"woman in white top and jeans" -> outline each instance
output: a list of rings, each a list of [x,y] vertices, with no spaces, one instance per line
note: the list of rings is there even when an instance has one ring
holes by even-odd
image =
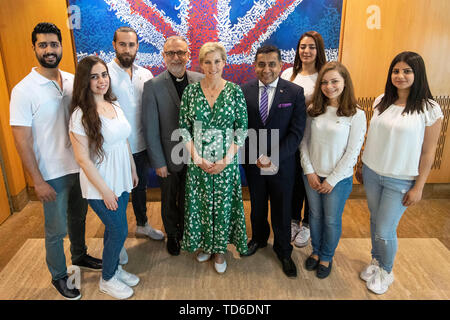
[[[327,277],[331,271],[333,257],[342,232],[342,215],[346,201],[351,192],[353,184],[353,168],[356,163],[363,143],[366,130],[366,119],[364,111],[358,108],[350,76],[346,68],[340,62],[329,62],[323,66],[319,73],[312,104],[308,107],[306,129],[300,146],[301,152],[301,161],[304,173],[303,177],[310,208],[310,221],[312,253],[305,263],[305,268],[310,271],[317,269],[317,277],[322,279]]]
[[[80,166],[80,181],[83,197],[88,199],[89,204],[105,225],[102,275],[99,285],[101,291],[119,299],[129,298],[133,293],[131,286],[136,286],[140,278],[123,270],[119,263],[119,255],[128,234],[126,211],[129,197],[129,193],[138,181],[135,165],[127,139],[131,131],[129,124],[111,92],[108,70],[104,61],[95,56],[88,56],[79,62],[75,75],[73,95],[71,106],[71,116],[69,125],[70,137],[73,147],[76,160]]]
[[[397,227],[401,217],[407,207],[416,203],[421,199],[424,185],[431,170],[441,126],[443,115],[439,105],[433,99],[428,85],[424,61],[416,52],[402,52],[396,56],[390,65],[384,95],[379,96],[374,103],[374,114],[370,123],[366,144],[362,159],[362,178],[359,169],[358,180],[364,183],[370,215],[372,250],[372,262],[361,272],[360,277],[367,282],[368,289],[378,294],[385,293],[394,280],[392,269],[397,248]]]
[[[293,67],[288,68],[281,74],[281,78],[292,82],[304,88],[305,101],[307,107],[311,103],[319,70],[326,62],[326,57],[324,47],[324,42],[322,37],[317,31],[309,31],[302,34],[298,42]],[[303,173],[300,163],[300,153],[298,149],[296,153],[296,164],[295,181],[292,199],[291,230],[291,241],[294,241],[294,245],[298,247],[305,247],[309,242],[310,237],[309,220],[309,205],[307,200],[305,188],[302,177]],[[302,220],[301,213],[304,201],[303,219]]]

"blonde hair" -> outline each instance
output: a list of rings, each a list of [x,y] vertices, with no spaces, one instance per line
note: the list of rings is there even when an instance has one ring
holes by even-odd
[[[221,43],[217,42],[208,42],[204,44],[203,44],[199,52],[199,60],[200,64],[202,63],[205,58],[206,55],[213,52],[219,52],[223,60],[226,61],[226,52],[225,48]]]

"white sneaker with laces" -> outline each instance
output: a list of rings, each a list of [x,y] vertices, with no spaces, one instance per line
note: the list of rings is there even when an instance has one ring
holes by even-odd
[[[297,247],[303,247],[307,246],[310,238],[310,230],[309,228],[302,225],[300,228],[300,230],[296,237],[295,236],[294,245]]]
[[[147,223],[146,222],[145,226],[137,226],[135,233],[136,237],[149,237],[154,240],[163,240],[164,238],[164,234],[162,231],[155,229],[154,229]]]
[[[360,276],[361,279],[367,282],[368,281],[376,274],[377,270],[379,267],[379,262],[374,258],[372,258],[371,263],[368,265],[361,271]]]
[[[134,292],[133,289],[120,280],[118,279],[116,275],[114,275],[110,280],[106,281],[101,277],[99,284],[99,288],[101,292],[105,293],[115,298],[120,299],[126,299],[132,296]]]
[[[136,286],[139,282],[140,281],[139,277],[124,270],[121,265],[119,265],[115,275],[120,281],[124,282],[127,286],[131,287]]]
[[[124,265],[128,263],[128,257],[125,247],[122,247],[121,251],[120,252],[119,259],[119,263],[120,265]]]
[[[377,270],[377,271],[373,277],[366,283],[368,289],[377,294],[383,294],[387,291],[389,287],[394,281],[394,275],[392,271],[389,273],[380,267]]]
[[[294,220],[291,220],[291,242],[294,241],[295,238],[300,231],[300,226],[298,222]]]
[[[222,274],[226,271],[227,265],[226,261],[225,259],[223,263],[219,264],[215,262],[215,264],[214,264],[216,272],[220,273],[218,274]]]
[[[201,252],[197,254],[196,258],[198,262],[203,262],[207,261],[211,258],[211,254],[206,253],[202,251]]]

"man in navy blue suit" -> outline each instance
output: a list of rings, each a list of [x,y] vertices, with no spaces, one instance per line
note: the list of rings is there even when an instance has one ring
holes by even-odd
[[[306,120],[305,103],[303,88],[279,77],[282,67],[281,55],[279,49],[274,46],[263,46],[257,50],[254,66],[258,79],[252,80],[241,86],[247,103],[249,136],[246,142],[244,167],[250,193],[251,209],[252,238],[248,244],[248,256],[254,254],[258,248],[266,247],[270,232],[270,227],[268,221],[268,203],[270,198],[271,220],[274,237],[273,249],[281,262],[284,273],[289,277],[297,277],[296,265],[291,257],[292,250],[290,229],[292,193],[295,174],[295,153],[302,139]]]

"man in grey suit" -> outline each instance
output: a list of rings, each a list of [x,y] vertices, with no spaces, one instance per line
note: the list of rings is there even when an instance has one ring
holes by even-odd
[[[184,219],[184,196],[186,172],[186,162],[180,163],[171,158],[172,151],[181,141],[171,141],[172,133],[178,129],[179,108],[183,91],[188,84],[200,81],[204,75],[186,70],[186,65],[190,58],[187,41],[183,37],[173,36],[166,39],[163,50],[163,58],[168,69],[156,77],[145,82],[142,99],[143,111],[143,127],[150,164],[156,171],[161,189],[161,214],[167,237],[167,250],[172,255],[179,255],[180,249],[180,241],[183,235]]]

